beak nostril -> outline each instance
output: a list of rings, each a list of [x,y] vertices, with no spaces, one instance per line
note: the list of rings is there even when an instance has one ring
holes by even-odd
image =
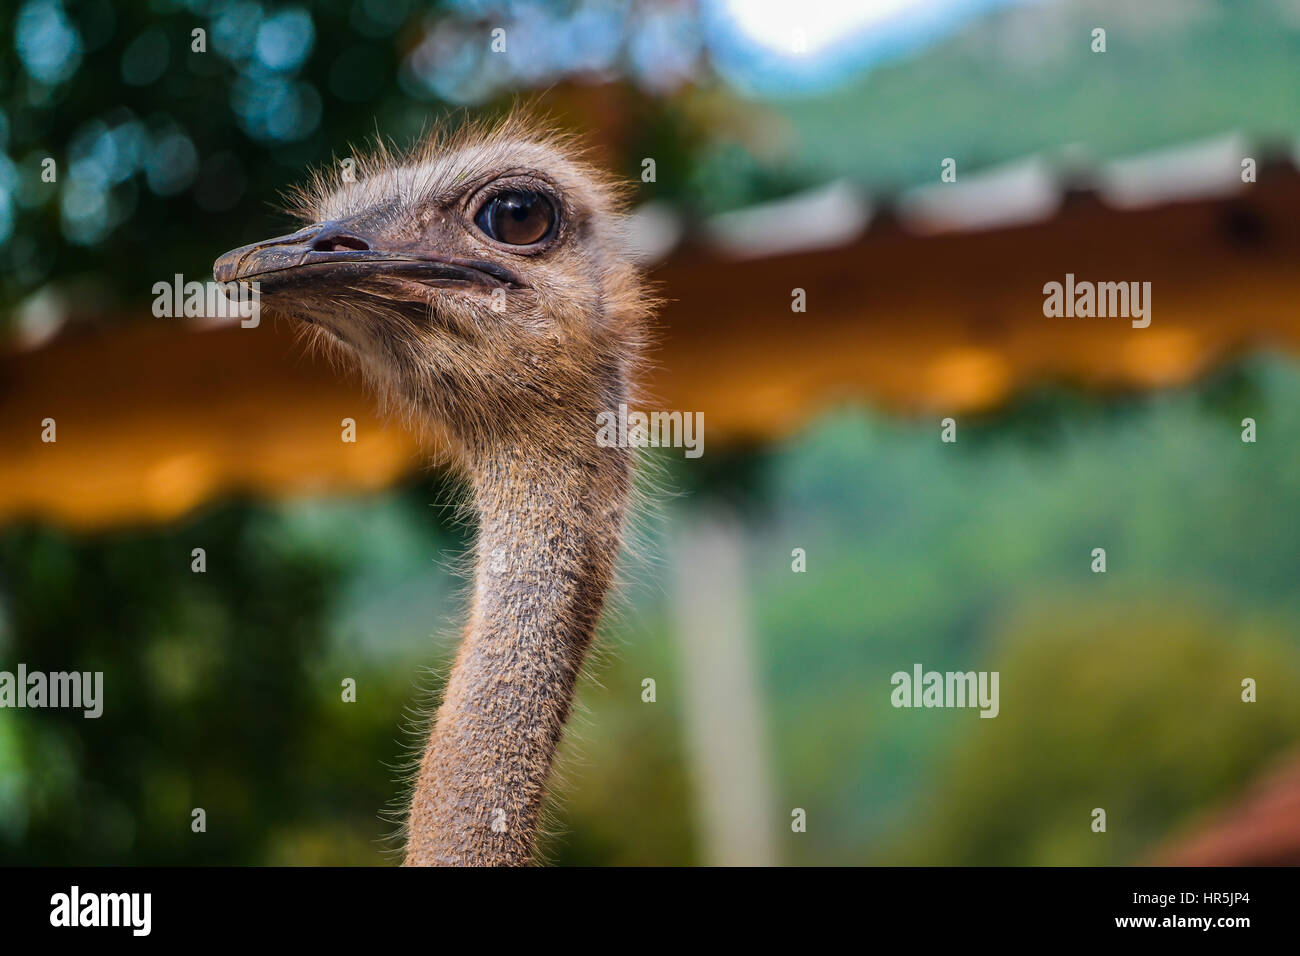
[[[311,245],[312,251],[327,252],[332,252],[349,250],[360,251],[370,251],[370,246],[366,241],[356,236],[336,233],[318,238]]]

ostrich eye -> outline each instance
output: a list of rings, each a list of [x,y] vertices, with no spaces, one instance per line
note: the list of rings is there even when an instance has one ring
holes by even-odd
[[[522,246],[536,243],[547,237],[552,231],[555,221],[554,207],[545,196],[535,192],[507,191],[496,195],[482,206],[475,218],[476,225],[489,237],[505,244]]]

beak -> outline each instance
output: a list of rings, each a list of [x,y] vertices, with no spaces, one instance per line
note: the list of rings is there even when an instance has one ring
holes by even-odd
[[[219,257],[212,268],[215,280],[222,283],[238,281],[257,281],[263,294],[310,287],[355,286],[359,280],[374,276],[398,276],[437,286],[458,286],[517,287],[523,284],[513,272],[493,262],[426,254],[420,250],[385,250],[376,239],[337,222],[326,222],[309,226],[296,232],[235,249]]]

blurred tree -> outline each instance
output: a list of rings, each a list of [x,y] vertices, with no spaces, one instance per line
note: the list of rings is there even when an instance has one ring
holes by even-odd
[[[1263,624],[1230,620],[1177,594],[1132,603],[1108,602],[1089,607],[1049,602],[1027,611],[1008,628],[991,665],[1000,672],[1001,713],[993,720],[978,720],[956,740],[950,758],[935,769],[928,803],[888,855],[890,862],[929,865],[1111,865],[1131,863],[1194,814],[1233,798],[1277,755],[1293,745],[1300,720],[1300,671],[1294,650]],[[1261,688],[1257,703],[1243,703],[1241,680],[1253,676]],[[1106,810],[1106,833],[1091,830],[1093,808]]]
[[[0,861],[11,864],[383,862],[378,813],[393,797],[393,779],[405,754],[395,731],[412,696],[411,667],[389,667],[353,653],[334,654],[333,630],[357,557],[336,537],[295,533],[276,508],[232,503],[174,527],[79,539],[48,528],[19,527],[0,535],[0,653],[6,669],[103,671],[104,710],[99,719],[85,719],[80,710],[0,711]],[[427,487],[408,498],[409,521],[428,521]],[[357,680],[357,704],[342,703],[341,677]],[[207,814],[207,834],[191,832],[191,811],[200,806]],[[190,570],[195,546],[206,550],[206,572]]]
[[[604,158],[640,185],[642,156],[656,156],[660,171],[648,194],[660,198],[710,195],[717,177],[696,184],[689,173],[707,123],[724,112],[718,103],[702,117],[677,106],[671,94],[698,71],[699,45],[693,5],[648,3],[629,6],[528,2],[414,4],[408,0],[335,0],[304,5],[256,0],[178,0],[122,5],[103,0],[25,0],[3,18],[13,25],[13,44],[0,49],[0,324],[15,318],[9,308],[50,281],[59,281],[61,304],[74,313],[110,314],[127,302],[139,313],[154,281],[208,275],[214,255],[254,235],[272,234],[288,220],[274,209],[275,199],[311,166],[328,166],[377,135],[405,144],[441,115],[470,104],[478,117],[509,109],[513,98],[575,78],[615,84],[591,102],[555,89],[540,99],[544,107],[618,150]],[[508,29],[509,43],[499,55],[491,50],[492,29]],[[55,179],[42,175],[52,160]]]

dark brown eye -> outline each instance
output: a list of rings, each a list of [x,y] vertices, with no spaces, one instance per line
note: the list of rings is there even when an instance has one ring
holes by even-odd
[[[520,191],[506,191],[498,194],[486,202],[475,217],[475,222],[482,231],[491,238],[502,243],[521,246],[534,244],[549,236],[553,229],[556,217],[551,202],[540,193]]]

